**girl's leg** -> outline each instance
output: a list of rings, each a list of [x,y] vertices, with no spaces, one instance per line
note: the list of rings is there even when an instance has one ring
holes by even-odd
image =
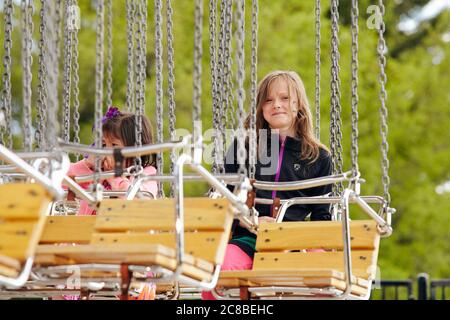
[[[227,246],[223,264],[221,270],[247,270],[251,269],[253,264],[253,260],[241,249],[237,246],[233,244],[228,244]],[[216,300],[212,294],[208,291],[202,291],[202,300]]]

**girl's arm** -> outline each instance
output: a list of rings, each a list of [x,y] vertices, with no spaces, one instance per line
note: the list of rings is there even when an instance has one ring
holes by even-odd
[[[127,191],[130,186],[132,182],[128,178],[124,177],[114,177],[106,179],[110,185],[112,190],[117,191]],[[157,197],[158,189],[156,181],[147,181],[141,184],[140,190],[150,192],[155,199]],[[148,175],[152,175],[156,174],[156,170],[153,166],[149,166],[144,169],[144,173]]]
[[[91,174],[94,172],[90,163],[86,158],[75,163],[71,163],[69,167],[69,169],[67,175],[72,177],[74,176],[78,176],[82,175]]]
[[[311,221],[327,220],[331,220],[330,208],[330,204],[317,204],[313,205],[310,205],[311,211]],[[319,171],[317,177],[328,176],[326,175],[331,175],[332,171],[332,163],[331,158],[328,152],[321,152],[320,158],[318,159]],[[326,185],[319,187],[313,188],[314,192],[312,192],[311,196],[318,196],[327,194],[332,191],[332,185]]]
[[[131,183],[129,179],[125,177],[112,177],[105,180],[109,183],[110,187],[111,185],[111,190],[116,191],[127,191]]]
[[[156,200],[158,193],[158,185],[156,181],[145,181],[141,186],[140,190],[142,191],[146,191],[151,193]],[[151,166],[148,166],[144,168],[144,173],[147,175],[155,175],[157,172],[155,167]]]
[[[94,172],[92,168],[91,164],[86,158],[75,163],[71,163],[69,167],[69,169],[66,175],[72,178],[76,176],[92,174]],[[79,185],[86,190],[90,183],[86,182],[87,183],[79,183]],[[63,186],[64,189],[67,189],[67,186]]]

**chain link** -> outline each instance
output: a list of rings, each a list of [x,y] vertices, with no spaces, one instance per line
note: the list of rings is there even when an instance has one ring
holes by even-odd
[[[246,137],[244,127],[244,119],[245,115],[244,112],[245,92],[244,88],[245,70],[245,54],[244,50],[245,34],[245,4],[244,0],[237,0],[236,19],[237,25],[236,36],[236,52],[237,72],[236,79],[238,87],[237,93],[238,115],[237,158],[239,166],[238,173],[247,175],[246,163],[245,165],[246,157],[245,143]]]
[[[217,55],[216,49],[217,45],[216,40],[216,23],[217,0],[209,0],[209,21],[210,43],[210,63],[211,81],[212,103],[213,124],[214,136],[213,162],[212,167],[212,171],[214,174],[218,174],[220,163],[220,156],[222,153],[221,148],[222,144],[220,139],[221,137],[219,133],[220,131],[220,127],[219,119],[220,115],[218,91],[218,78]]]
[[[37,115],[36,136],[37,146],[39,150],[45,150],[46,148],[44,136],[44,132],[46,132],[46,121],[47,99],[47,73],[44,58],[46,56],[45,51],[45,43],[46,27],[44,18],[45,14],[45,0],[41,0],[40,21],[39,31],[40,35],[40,39],[38,45],[39,49],[38,66],[38,80],[39,82],[37,88],[38,93],[37,104],[37,108],[38,110]]]
[[[331,95],[330,100],[331,98],[330,115],[330,147],[332,162],[332,170],[333,174],[337,174],[336,163],[336,89],[335,91],[336,83],[336,78],[335,74],[336,72],[335,65],[335,61],[336,55],[334,41],[336,41],[334,37],[335,37],[334,29],[335,29],[334,21],[334,17],[332,15],[331,36],[331,92],[330,90]],[[331,14],[334,14],[333,7],[331,9]],[[335,0],[330,0],[332,1],[332,5]]]
[[[73,92],[73,112],[74,132],[73,141],[76,143],[80,143],[80,139],[79,137],[80,131],[80,127],[79,123],[80,119],[79,106],[80,106],[79,97],[79,73],[78,50],[78,29],[76,28],[73,33],[72,54],[73,59],[72,60],[73,80],[73,84],[72,88]],[[72,0],[72,5],[78,6],[77,0]],[[76,154],[76,160],[79,161],[79,154]]]
[[[11,65],[12,59],[11,55],[12,43],[12,27],[13,7],[12,0],[4,0],[4,51],[3,60],[4,72],[2,78],[3,83],[1,111],[3,115],[5,125],[2,131],[1,143],[12,150],[13,144],[11,129],[12,118],[11,103],[12,102],[11,95]]]
[[[95,80],[96,84],[95,107],[95,146],[98,148],[102,147],[102,125],[103,103],[103,99],[104,55],[104,4],[103,0],[97,0],[96,22],[97,20],[96,29],[96,70]],[[99,174],[101,170],[101,158],[97,156],[95,158],[95,188],[100,184],[100,178]]]
[[[221,159],[225,159],[226,153],[226,140],[227,136],[226,133],[227,129],[235,129],[234,109],[233,104],[234,99],[233,94],[232,67],[232,59],[231,55],[232,45],[231,39],[232,31],[232,0],[221,0],[220,31],[219,36],[218,73],[218,79],[219,87],[221,88],[219,98],[219,105],[220,111],[218,116],[221,130],[220,134],[222,141],[221,151],[222,151]],[[225,173],[225,167],[223,166],[218,168],[219,173]]]
[[[341,142],[342,138],[341,125],[341,120],[340,116],[341,112],[341,106],[340,102],[341,98],[340,91],[340,83],[339,72],[340,74],[339,61],[340,57],[339,50],[339,27],[338,23],[339,19],[339,11],[338,13],[339,0],[331,0],[331,13],[332,23],[331,25],[332,29],[331,36],[331,110],[330,133],[330,142],[332,159],[333,171],[334,174],[342,172],[342,146]],[[333,193],[339,195],[343,192],[343,183],[339,183],[333,186]]]
[[[112,106],[112,101],[113,89],[112,85],[113,81],[113,54],[112,50],[113,40],[112,26],[113,12],[113,7],[112,0],[106,0],[107,18],[106,32],[107,50],[107,58],[106,63],[107,67],[106,78],[106,103],[107,107]]]
[[[249,175],[250,179],[255,179],[256,170],[257,150],[257,143],[256,120],[257,96],[257,60],[258,38],[258,0],[252,0],[252,27],[251,31],[252,35],[251,52],[251,94],[250,117],[250,126],[249,155]]]
[[[233,0],[226,0],[225,15],[225,41],[224,47],[225,49],[224,54],[225,82],[226,106],[226,119],[227,127],[231,129],[236,129],[236,124],[234,102],[234,95],[233,72],[232,65],[233,67],[232,52],[232,38]]]
[[[380,92],[379,96],[381,105],[380,106],[380,132],[382,140],[381,146],[382,158],[381,164],[382,168],[382,181],[384,192],[384,199],[389,207],[391,200],[389,189],[390,185],[388,152],[389,148],[387,139],[388,131],[388,112],[386,104],[387,99],[386,82],[387,84],[386,65],[386,59],[385,55],[386,49],[386,42],[384,38],[385,27],[385,23],[383,18],[385,14],[385,7],[382,0],[379,0],[380,13],[382,18],[379,30],[378,31],[379,36],[378,45],[378,49],[380,73],[379,78],[380,88]]]
[[[137,3],[136,14],[137,20],[136,25],[137,29],[136,36],[136,72],[135,76],[137,80],[137,85],[135,90],[136,94],[136,146],[142,146],[142,118],[145,114],[145,91],[146,69],[146,57],[147,35],[147,0],[143,0]],[[141,157],[135,157],[136,172],[140,172],[142,169],[142,164]],[[157,192],[161,192],[160,188]]]
[[[47,119],[45,135],[46,139],[46,148],[49,150],[53,150],[56,145],[56,137],[58,136],[59,126],[57,119],[58,107],[58,59],[57,36],[58,24],[57,26],[58,16],[58,11],[54,2],[48,1],[45,5],[44,21],[46,25],[45,28],[46,32],[45,43],[45,54],[44,58],[45,68],[48,76],[47,79],[47,107],[46,111],[48,116]]]
[[[134,75],[134,62],[135,58],[134,51],[134,44],[135,12],[135,5],[133,0],[126,0],[126,9],[127,31],[127,49],[128,47],[127,56],[128,60],[127,67],[127,80],[126,103],[126,107],[128,112],[132,112],[135,110],[134,87],[135,80]]]
[[[142,70],[142,31],[141,27],[142,13],[142,1],[137,1],[135,9],[136,21],[136,25],[137,29],[135,35],[136,49],[135,74],[136,84],[135,88],[136,102],[136,114],[135,112],[136,119],[135,134],[136,140],[135,145],[139,147],[142,145],[142,114],[141,99],[142,81],[143,83],[141,68]],[[136,171],[138,171],[142,164],[141,161],[141,157],[137,156],[135,160]]]
[[[23,79],[23,119],[24,141],[23,146],[25,151],[31,151],[33,142],[32,137],[32,115],[31,111],[32,81],[32,74],[31,70],[32,64],[32,43],[33,23],[32,19],[34,10],[32,1],[28,0],[22,0],[21,4],[22,10],[22,57]]]
[[[318,140],[320,140],[320,90],[321,76],[320,72],[321,68],[321,0],[316,0],[315,11],[315,41],[316,39],[315,46],[315,112],[316,110],[315,119],[315,135]]]
[[[157,128],[157,142],[162,143],[164,138],[163,105],[163,65],[162,24],[162,0],[155,0],[155,59],[156,83],[155,81],[156,89],[156,106]],[[163,174],[164,161],[162,153],[158,153],[156,158],[157,164],[157,168],[158,174]],[[162,197],[163,186],[161,182],[158,182],[158,187],[159,197]]]
[[[55,29],[55,35],[56,41],[55,39],[56,46],[56,50],[57,60],[59,63],[60,59],[60,55],[61,53],[60,47],[60,43],[61,23],[61,5],[63,0],[56,0],[55,7],[56,24]]]
[[[169,118],[169,126],[170,138],[173,142],[176,138],[175,133],[176,116],[175,111],[176,107],[175,102],[175,89],[174,84],[175,80],[174,65],[174,48],[173,25],[173,11],[172,7],[171,0],[166,0],[166,22],[167,40],[168,80],[168,96]],[[170,154],[170,172],[173,176],[174,172],[174,168],[176,160],[176,155],[175,150],[172,150]],[[170,197],[174,197],[174,182],[171,182],[170,187]]]
[[[226,113],[225,70],[225,32],[226,0],[222,0],[220,7],[219,33],[218,40],[217,74],[218,92],[218,97],[217,95],[219,114],[218,113],[219,130],[218,135],[221,142],[221,146],[218,151],[221,155],[218,155],[221,160],[225,159],[226,145]],[[218,173],[225,173],[224,165],[218,167]]]
[[[352,95],[351,99],[352,113],[352,124],[351,147],[352,170],[353,176],[357,176],[359,174],[358,157],[358,138],[359,134],[358,129],[358,104],[359,100],[358,93],[358,51],[359,49],[358,44],[359,28],[358,23],[359,19],[359,15],[358,0],[352,0],[351,18],[352,18],[351,28],[352,38],[352,54],[351,67],[352,73],[351,88]]]
[[[72,70],[72,46],[73,34],[69,27],[71,22],[69,9],[70,11],[71,0],[65,0],[64,3],[64,44],[63,48],[64,52],[63,73],[63,138],[65,142],[70,142],[70,102]]]
[[[197,158],[197,154],[195,152],[200,152],[203,148],[202,144],[201,119],[201,86],[202,64],[202,34],[203,12],[203,0],[195,0],[195,9],[194,42],[194,53],[193,90],[193,131],[194,149],[194,160],[202,160]]]

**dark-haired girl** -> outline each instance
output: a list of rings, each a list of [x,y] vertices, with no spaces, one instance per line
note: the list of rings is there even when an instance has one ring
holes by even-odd
[[[103,141],[103,147],[107,147],[120,148],[135,145],[136,139],[135,135],[136,129],[136,118],[134,114],[122,112],[115,107],[110,107],[102,121]],[[95,162],[94,157],[90,156],[78,162],[71,164],[67,176],[77,176],[90,174],[94,173]],[[133,181],[134,177],[114,177],[106,179],[102,181],[105,190],[118,191],[127,191]],[[151,144],[153,141],[150,122],[146,116],[142,116],[142,145]],[[156,172],[154,156],[150,155],[145,155],[141,157],[141,164],[146,175],[154,175]],[[142,184],[140,190],[149,192],[156,198],[158,189],[156,181],[149,181]],[[114,160],[112,156],[107,156],[102,159],[102,171],[114,170]],[[95,211],[89,207],[85,201],[80,201],[79,215],[94,215]],[[126,159],[123,167],[127,167],[133,164],[134,159]],[[79,183],[85,189],[89,188],[90,183]]]

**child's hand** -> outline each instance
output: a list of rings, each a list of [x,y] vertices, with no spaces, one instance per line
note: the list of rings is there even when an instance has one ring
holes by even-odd
[[[84,159],[84,161],[86,165],[89,169],[94,170],[95,166],[95,157],[91,155],[88,156],[88,157]]]
[[[275,223],[276,221],[277,220],[273,218],[268,216],[260,216],[262,217],[258,217],[258,224],[260,224],[262,222],[268,222]],[[239,224],[240,226],[245,228],[246,227],[245,224],[243,224],[240,220]]]
[[[102,166],[104,171],[109,171],[114,170],[114,161],[112,157],[111,157],[108,156],[103,159]]]
[[[276,219],[268,216],[260,216],[262,217],[258,217],[258,221],[259,223],[264,222],[276,222]]]

